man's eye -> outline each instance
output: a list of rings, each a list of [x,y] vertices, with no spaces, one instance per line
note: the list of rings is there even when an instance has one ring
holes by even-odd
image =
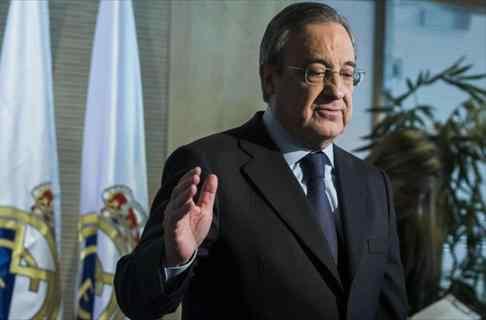
[[[324,70],[311,69],[308,69],[308,75],[311,76],[322,76],[326,73],[325,72]]]
[[[341,74],[344,78],[353,78],[354,74],[352,71],[342,71]]]

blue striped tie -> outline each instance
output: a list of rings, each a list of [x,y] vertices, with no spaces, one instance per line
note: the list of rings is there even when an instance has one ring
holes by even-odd
[[[321,152],[314,153],[310,153],[301,160],[301,166],[306,181],[307,191],[307,197],[314,209],[314,212],[327,241],[336,265],[338,261],[338,244],[336,226],[336,222],[330,206],[329,201],[325,192],[325,164],[330,164],[329,160],[325,154]]]

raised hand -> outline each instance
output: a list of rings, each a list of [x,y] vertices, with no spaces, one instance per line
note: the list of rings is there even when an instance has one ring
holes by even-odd
[[[218,180],[215,174],[209,175],[204,182],[197,202],[194,201],[194,197],[197,193],[201,178],[201,167],[195,167],[187,172],[181,177],[176,186],[172,191],[171,198],[166,207],[164,214],[164,238],[166,253],[166,260],[167,267],[175,266],[183,264],[189,260],[195,251],[207,236],[212,222],[214,202],[218,184]]]

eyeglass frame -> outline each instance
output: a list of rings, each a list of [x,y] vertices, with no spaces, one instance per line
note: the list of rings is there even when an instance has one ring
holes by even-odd
[[[304,77],[305,83],[311,86],[315,86],[320,84],[318,83],[313,83],[308,80],[308,76],[309,66],[306,66],[305,68],[294,66],[287,65],[286,67],[293,70],[303,71],[304,73]],[[364,77],[366,73],[364,70],[360,69],[354,69],[353,72],[353,87],[355,87],[361,82]],[[325,83],[325,81],[329,81],[329,74],[334,73],[339,73],[339,74],[342,78],[343,76],[341,73],[342,69],[340,70],[335,70],[331,68],[327,67],[323,64],[322,67],[324,68],[324,72],[322,72],[323,76],[322,81],[323,86]]]

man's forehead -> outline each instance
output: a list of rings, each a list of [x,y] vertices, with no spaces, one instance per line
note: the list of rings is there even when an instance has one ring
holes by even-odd
[[[325,64],[330,64],[338,62],[334,60],[339,60],[339,64],[354,66],[355,61],[354,50],[351,39],[345,28],[341,25],[337,23],[312,23],[304,26],[298,30],[294,31],[289,34],[288,49],[287,53],[299,57],[309,63],[318,62]]]
[[[307,24],[300,29],[290,33],[296,38],[299,38],[306,43],[324,42],[329,45],[337,45],[346,47],[352,50],[353,46],[352,41],[350,36],[346,30],[341,24],[332,22],[328,22],[324,23],[315,23]]]

